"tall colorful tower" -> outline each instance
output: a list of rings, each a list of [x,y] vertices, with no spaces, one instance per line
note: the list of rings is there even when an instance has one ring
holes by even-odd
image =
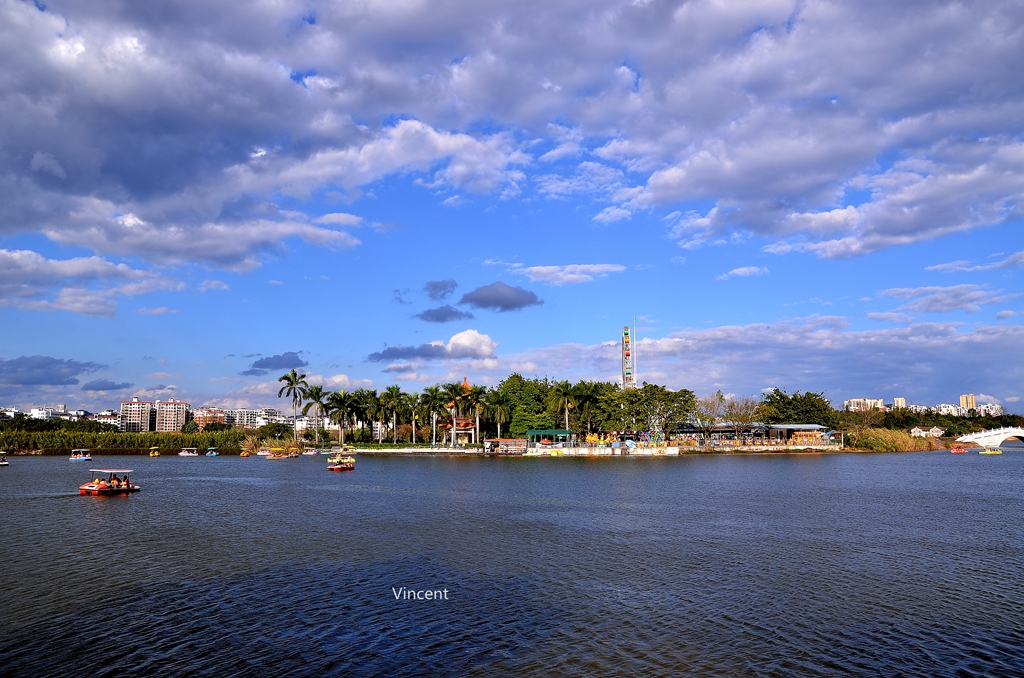
[[[633,365],[633,348],[629,326],[624,326],[622,332],[622,389],[634,388],[636,386]]]

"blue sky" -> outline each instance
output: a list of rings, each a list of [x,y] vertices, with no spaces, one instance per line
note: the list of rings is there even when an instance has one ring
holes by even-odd
[[[241,7],[187,1],[137,7],[105,2],[0,2],[0,402],[23,406],[56,402],[97,410],[134,394],[232,406],[276,404],[276,377],[294,365],[330,388],[407,388],[458,378],[491,385],[511,372],[571,379],[617,379],[618,332],[636,317],[639,377],[678,388],[752,395],[769,388],[824,390],[830,399],[903,396],[916,403],[948,402],[969,391],[1018,412],[1024,374],[1021,201],[1024,190],[1023,10],[1017,3],[687,2],[469,2],[255,3]]]

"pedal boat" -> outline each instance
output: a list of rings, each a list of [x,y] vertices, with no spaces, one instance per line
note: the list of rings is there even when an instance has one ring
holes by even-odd
[[[967,454],[967,450],[965,447],[957,445],[958,446],[953,446],[950,450],[950,454]]]
[[[7,459],[5,454],[0,454],[0,467],[10,466],[9,465],[9,463]]]
[[[991,447],[986,447],[978,453],[984,455],[1002,455],[1002,450],[997,447]]]
[[[218,451],[216,447],[210,447],[205,454],[205,456],[209,457],[220,456]]]
[[[178,456],[189,457],[195,457],[199,456],[197,448],[183,448],[178,454]]]
[[[149,452],[149,456],[152,457],[156,457],[160,456],[160,452],[158,447],[151,447]]]
[[[76,462],[92,461],[90,450],[86,449],[73,449],[70,458],[69,456],[69,461]]]
[[[79,491],[81,495],[107,496],[112,495],[126,495],[141,490],[139,486],[129,481],[125,483],[120,482],[115,484],[113,480],[118,473],[127,476],[133,471],[130,469],[90,469],[90,473],[95,474],[93,480],[80,486]],[[102,474],[108,474],[105,479]]]
[[[339,454],[328,457],[328,461],[327,470],[333,472],[340,472],[353,471],[355,466],[355,458],[350,455],[343,456]]]

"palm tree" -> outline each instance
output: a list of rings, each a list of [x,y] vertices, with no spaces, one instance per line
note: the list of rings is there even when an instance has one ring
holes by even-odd
[[[319,417],[324,412],[326,405],[326,400],[331,394],[320,385],[314,385],[307,388],[305,394],[305,399],[309,402],[302,408],[302,414],[305,416],[312,407],[314,411],[314,426],[316,445],[319,448]]]
[[[342,447],[344,447],[345,439],[345,429],[348,421],[348,417],[353,409],[353,402],[354,398],[342,389],[337,392],[329,393],[326,404],[326,411],[330,413],[331,420],[339,424],[340,433],[339,437],[339,441]]]
[[[592,418],[600,402],[600,388],[598,384],[592,381],[581,381],[574,386],[575,401],[577,410],[581,418],[585,418],[587,423],[587,434],[591,433],[592,425]]]
[[[436,385],[432,385],[425,388],[420,398],[421,404],[430,415],[432,420],[432,445],[436,446],[437,414],[444,407],[443,400],[443,395],[440,388]]]
[[[305,396],[308,385],[305,378],[306,374],[298,374],[294,368],[289,373],[280,377],[278,381],[286,384],[279,390],[278,397],[286,396],[292,398],[293,412],[293,440],[297,440],[297,430],[295,425],[297,417],[297,408],[301,403]]]
[[[575,393],[570,383],[566,380],[555,383],[552,387],[549,395],[555,407],[556,413],[564,412],[565,420],[565,429],[569,430],[569,412],[575,405]]]
[[[507,395],[499,389],[493,389],[487,394],[486,402],[487,412],[492,420],[496,422],[497,426],[498,438],[501,438],[501,425],[508,422],[511,417],[511,402]]]
[[[465,397],[469,405],[475,416],[475,432],[474,443],[480,443],[480,415],[484,408],[485,399],[487,394],[487,390],[485,386],[474,385],[467,391]]]
[[[353,416],[360,421],[363,429],[365,429],[365,423],[376,417],[377,399],[377,394],[375,390],[365,389],[358,389],[352,393],[352,408]]]
[[[397,445],[397,419],[398,411],[401,406],[404,394],[399,386],[395,385],[390,385],[381,393],[380,400],[380,406],[383,414],[390,413],[392,418],[393,442]]]
[[[416,429],[417,411],[420,404],[420,398],[418,393],[410,393],[405,395],[403,404],[403,408],[406,412],[410,413],[412,429],[411,436],[411,443],[416,444]]]
[[[459,404],[464,394],[464,390],[462,384],[455,382],[442,385],[441,391],[446,408],[450,411],[451,420],[452,448],[456,443],[456,421],[459,410]]]

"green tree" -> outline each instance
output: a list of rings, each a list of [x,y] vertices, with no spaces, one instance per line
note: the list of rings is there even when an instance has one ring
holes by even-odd
[[[575,405],[576,392],[568,380],[564,380],[555,383],[549,391],[548,397],[556,415],[564,413],[564,429],[569,430],[569,417],[570,411]]]
[[[442,385],[441,390],[446,409],[450,412],[451,426],[451,446],[453,447],[457,444],[456,427],[456,423],[460,410],[461,403],[464,393],[463,385],[455,381]]]
[[[796,392],[791,395],[783,390],[776,388],[762,396],[762,420],[768,425],[787,423],[792,424],[818,424],[835,430],[840,424],[840,417],[823,394],[808,391],[803,393]]]
[[[497,437],[501,438],[501,425],[509,422],[511,415],[511,403],[508,395],[503,392],[499,389],[492,389],[488,391],[485,401],[486,411],[487,416],[497,424]]]
[[[345,441],[345,430],[348,423],[348,419],[352,412],[353,406],[353,398],[342,389],[337,392],[329,393],[325,406],[331,420],[339,425],[339,441],[342,447],[344,447]]]
[[[724,415],[725,399],[720,389],[718,392],[696,398],[694,403],[693,416],[694,423],[701,429],[706,443],[710,441],[711,435],[716,425],[722,421]]]
[[[445,409],[444,404],[444,396],[440,388],[436,385],[426,387],[420,397],[421,405],[431,418],[432,424],[432,445],[436,445],[437,419],[437,414]]]
[[[476,443],[480,443],[480,414],[484,411],[487,392],[486,387],[478,385],[472,385],[465,393],[465,398],[470,412],[474,413],[475,419],[475,435],[474,439]]]
[[[190,420],[184,424],[181,428],[181,432],[186,434],[190,434],[199,433],[200,429],[198,423],[193,420]]]
[[[399,411],[402,405],[404,394],[399,386],[395,385],[390,385],[380,394],[380,407],[382,412],[381,417],[390,415],[392,420],[393,442],[397,444],[397,419]]]
[[[288,397],[292,399],[293,413],[293,440],[298,440],[297,429],[295,426],[297,417],[297,410],[303,399],[308,385],[306,381],[306,375],[297,373],[293,368],[290,372],[280,377],[278,381],[284,383],[278,393],[278,397]]]
[[[308,401],[302,410],[302,414],[306,416],[311,408],[314,410],[314,432],[316,446],[319,447],[319,441],[320,419],[325,410],[327,399],[331,393],[325,390],[321,385],[314,385],[307,388],[305,394],[305,399]]]

